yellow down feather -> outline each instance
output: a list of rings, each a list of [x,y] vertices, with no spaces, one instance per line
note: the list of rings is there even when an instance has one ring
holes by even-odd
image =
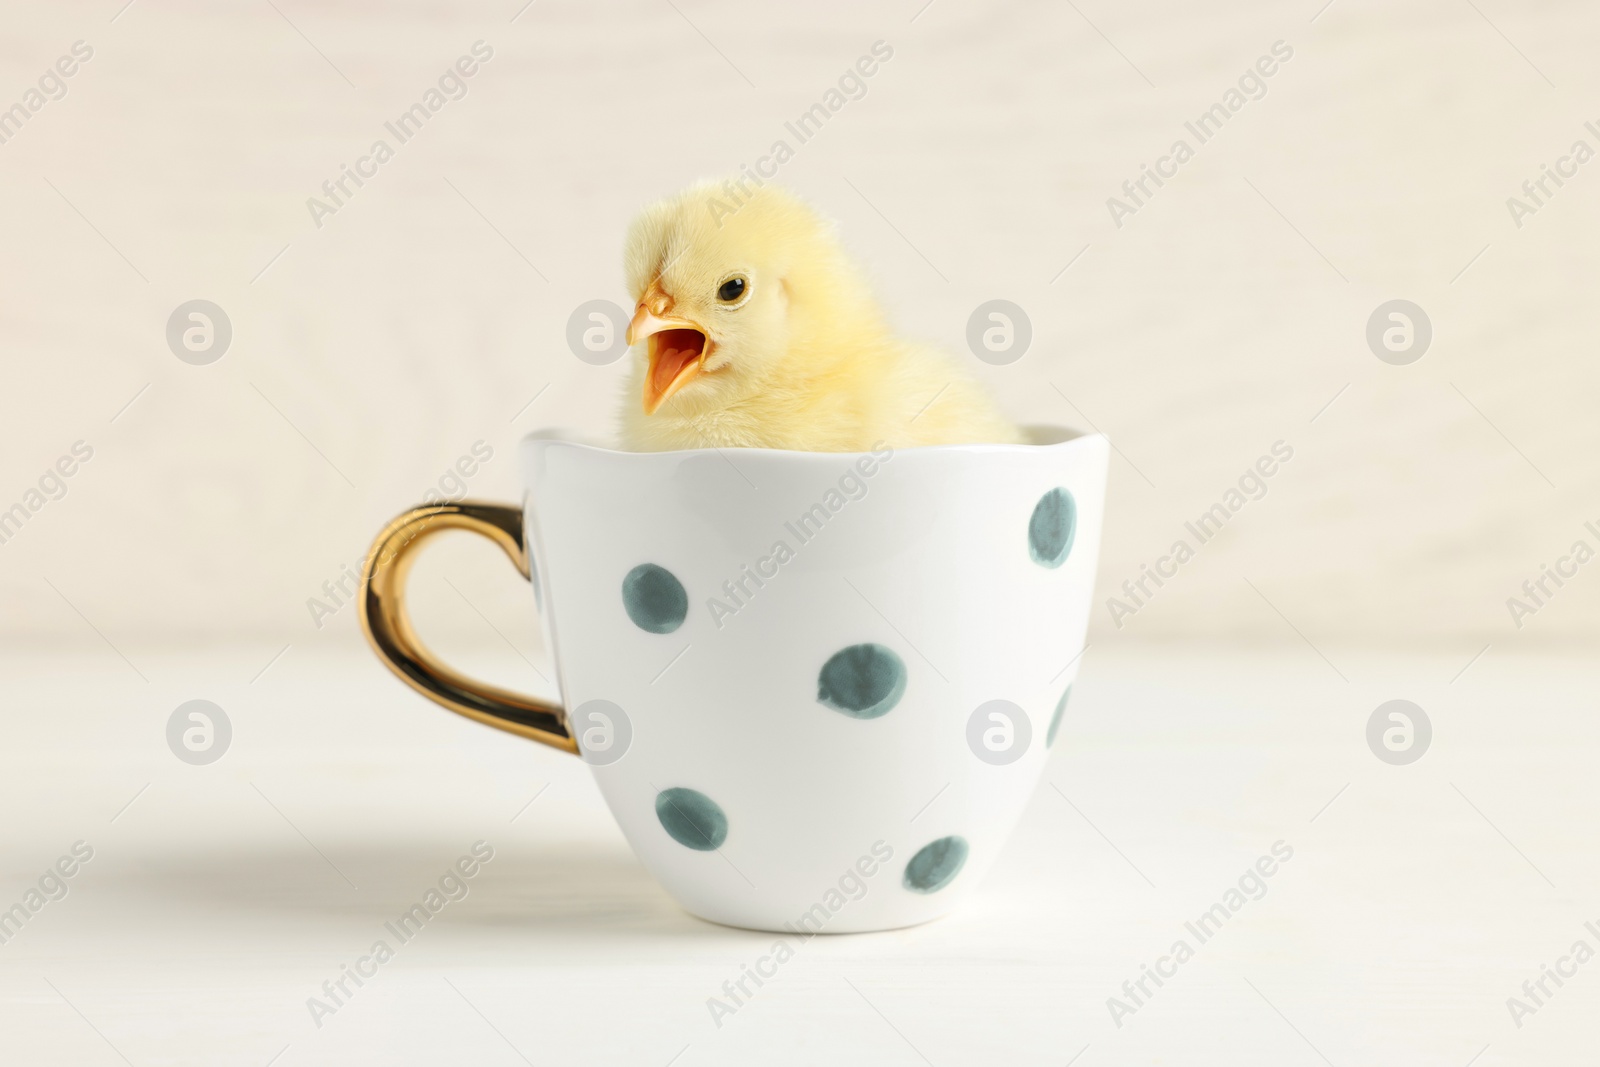
[[[630,227],[625,248],[626,281],[636,303],[654,286],[671,301],[671,316],[693,321],[710,340],[702,370],[651,414],[644,413],[642,399],[649,372],[646,344],[637,345],[621,420],[624,447],[644,451],[723,447],[755,447],[809,451],[864,451],[881,441],[895,448],[967,442],[1015,443],[1022,438],[981,386],[943,352],[897,338],[889,329],[864,277],[839,243],[831,225],[792,195],[769,184],[732,201],[721,184],[703,183],[645,209]],[[718,287],[735,274],[746,279],[748,294],[731,308],[718,298]]]

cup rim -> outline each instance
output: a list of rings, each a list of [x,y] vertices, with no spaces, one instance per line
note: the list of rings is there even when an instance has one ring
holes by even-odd
[[[569,428],[556,427],[528,433],[521,438],[520,445],[525,448],[541,448],[559,445],[608,456],[627,457],[685,457],[731,453],[747,456],[793,457],[808,460],[834,462],[881,454],[870,451],[845,452],[741,447],[723,447],[637,452],[599,444]],[[1102,433],[1056,424],[1024,424],[1020,428],[1030,440],[1020,444],[977,442],[918,446],[891,449],[894,455],[1028,453],[1062,450],[1072,447],[1086,447],[1091,441],[1108,442]]]

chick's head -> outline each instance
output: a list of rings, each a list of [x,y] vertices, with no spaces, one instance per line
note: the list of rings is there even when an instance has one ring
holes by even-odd
[[[666,405],[673,414],[694,415],[755,395],[782,374],[804,374],[808,368],[791,366],[790,354],[797,335],[814,333],[820,308],[837,317],[850,306],[859,306],[863,289],[828,225],[805,204],[774,186],[755,187],[747,181],[741,190],[730,182],[702,183],[646,209],[629,229],[625,254],[626,281],[637,306],[627,335],[629,345],[643,345],[643,409],[648,416]]]

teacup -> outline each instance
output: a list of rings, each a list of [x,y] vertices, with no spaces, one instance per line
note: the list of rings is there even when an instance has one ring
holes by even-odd
[[[1027,445],[957,445],[846,454],[731,449],[630,454],[536,435],[522,442],[526,496],[523,508],[462,502],[419,507],[400,516],[378,536],[365,568],[361,615],[368,638],[389,667],[420,693],[465,716],[582,756],[639,859],[687,911],[720,924],[801,933],[881,930],[921,923],[947,913],[971,892],[997,855],[1037,784],[1064,712],[1083,646],[1101,532],[1109,444],[1102,437],[1041,428]],[[559,705],[469,680],[423,648],[405,612],[405,579],[417,545],[442,529],[470,529],[498,543],[532,587],[559,674]]]

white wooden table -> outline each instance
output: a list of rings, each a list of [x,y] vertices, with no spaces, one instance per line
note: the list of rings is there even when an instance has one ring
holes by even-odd
[[[94,852],[0,949],[0,1063],[33,1065],[604,1064],[988,1064],[1539,1065],[1593,1062],[1600,997],[1600,961],[1581,966],[1516,1026],[1506,1003],[1581,938],[1600,949],[1600,872],[1594,665],[1486,656],[1452,684],[1463,657],[1381,659],[1324,648],[1347,682],[1303,645],[1255,653],[1125,646],[1090,651],[1047,778],[1001,860],[967,910],[921,929],[810,940],[719,1027],[708,1006],[774,939],[706,924],[681,913],[632,858],[581,763],[442,713],[410,695],[359,648],[296,649],[250,683],[273,649],[223,647],[177,655],[127,649],[144,682],[107,649],[9,650],[0,659],[4,696],[0,908],[19,901],[78,840]],[[1435,730],[1431,750],[1411,766],[1386,766],[1365,747],[1364,725],[1377,704],[1401,696],[1426,708]],[[229,752],[211,766],[186,766],[167,749],[163,730],[174,707],[199,696],[223,706],[234,729]],[[420,932],[403,944],[386,929],[480,839],[495,853]],[[1187,929],[1280,840],[1294,854],[1203,943]],[[317,1020],[307,1005],[382,939],[395,953]],[[1107,1002],[1158,962],[1171,976],[1115,1021]],[[1160,962],[1184,938],[1193,958]]]

